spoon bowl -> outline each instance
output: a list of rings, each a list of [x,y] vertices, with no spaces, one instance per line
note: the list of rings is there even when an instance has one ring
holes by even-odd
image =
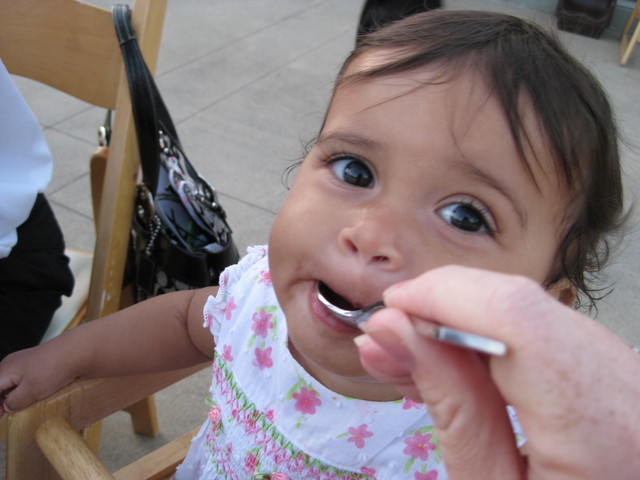
[[[415,325],[419,334],[442,342],[448,343],[487,354],[499,356],[504,356],[507,352],[507,347],[505,343],[489,338],[461,331],[451,328],[434,324],[425,320],[422,320]],[[322,288],[319,284],[317,291],[317,298],[334,317],[351,326],[358,327],[359,324],[366,322],[373,313],[385,307],[383,301],[379,301],[359,309],[345,309],[337,306],[330,301],[322,292]]]
[[[332,313],[332,315],[345,323],[352,326],[356,326],[361,323],[366,321],[377,310],[384,308],[383,302],[379,301],[360,309],[350,310],[341,308],[335,305],[323,295],[320,288],[317,289],[317,297],[322,304]]]

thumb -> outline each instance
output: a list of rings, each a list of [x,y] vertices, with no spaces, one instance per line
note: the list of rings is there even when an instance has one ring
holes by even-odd
[[[0,417],[7,413],[11,413],[16,410],[10,407],[10,401],[9,396],[13,396],[12,393],[17,387],[19,383],[19,379],[13,378],[9,376],[0,377]]]
[[[38,354],[43,348],[36,347],[30,349],[20,350],[9,355],[0,362],[0,401],[1,409],[0,414],[18,411],[27,407],[36,401],[53,393],[74,380],[66,375],[55,362],[45,361],[43,356]]]
[[[368,338],[363,344],[376,343],[376,349],[369,347],[361,350],[365,367],[370,363],[366,357],[371,352],[375,353],[377,369],[369,372],[374,376],[380,375],[382,354],[387,353],[391,367],[386,369],[380,379],[402,387],[397,389],[403,393],[417,391],[433,420],[435,431],[450,478],[478,478],[478,472],[483,472],[483,478],[518,478],[523,476],[524,464],[516,444],[515,438],[505,403],[491,378],[484,359],[476,353],[432,340],[416,333],[413,319],[400,310],[388,308],[376,314],[363,326]],[[413,389],[407,386],[406,374],[412,378]],[[393,375],[397,375],[397,382],[389,380]]]

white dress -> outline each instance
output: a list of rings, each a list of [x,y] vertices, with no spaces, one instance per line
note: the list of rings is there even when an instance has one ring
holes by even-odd
[[[272,288],[266,247],[254,247],[238,264],[227,269],[222,275],[218,296],[209,298],[204,310],[204,326],[210,328],[216,343],[209,417],[193,440],[189,454],[176,473],[177,480],[246,480],[262,478],[275,480],[366,479],[389,480],[443,480],[447,477],[430,416],[422,404],[406,399],[390,402],[374,402],[345,397],[326,388],[307,373],[291,355],[287,347],[287,325]]]

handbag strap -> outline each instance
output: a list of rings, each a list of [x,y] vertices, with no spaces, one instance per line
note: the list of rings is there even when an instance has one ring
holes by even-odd
[[[128,5],[114,5],[112,12],[113,18],[122,53],[129,86],[132,108],[137,134],[143,180],[151,192],[155,192],[158,180],[160,147],[158,131],[162,130],[172,138],[174,142],[179,143],[177,133],[173,122],[150,72],[144,60],[131,24],[131,12]]]

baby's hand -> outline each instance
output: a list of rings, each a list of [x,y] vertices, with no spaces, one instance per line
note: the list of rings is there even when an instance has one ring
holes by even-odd
[[[5,412],[9,413],[23,409],[36,401],[53,393],[72,381],[75,377],[71,372],[69,357],[69,352],[64,355],[54,346],[48,343],[36,347],[15,352],[4,358],[0,364],[0,418]]]

